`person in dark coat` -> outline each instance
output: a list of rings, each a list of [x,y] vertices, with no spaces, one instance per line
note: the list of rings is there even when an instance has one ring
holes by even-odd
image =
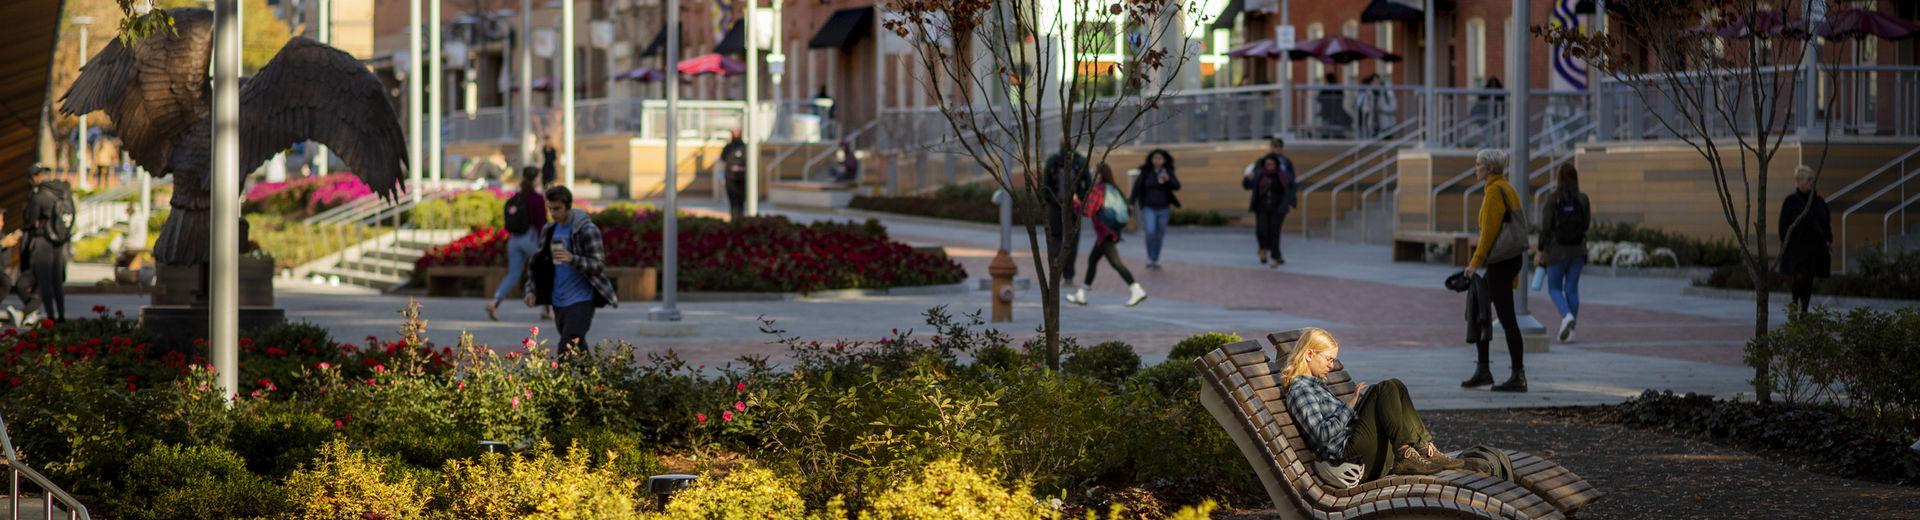
[[[557,150],[550,145],[544,145],[541,152],[543,159],[540,169],[541,183],[541,187],[551,187],[557,178]]]
[[[1296,203],[1293,162],[1283,153],[1284,141],[1278,137],[1270,141],[1270,152],[1248,168],[1243,176],[1243,188],[1251,191],[1249,210],[1256,215],[1256,234],[1261,264],[1277,268],[1285,263],[1281,250],[1281,236],[1286,215]]]
[[[1045,186],[1042,198],[1048,221],[1048,255],[1052,258],[1060,258],[1060,270],[1063,284],[1061,293],[1072,287],[1075,273],[1074,264],[1078,257],[1078,243],[1080,219],[1075,216],[1062,217],[1067,203],[1081,194],[1088,193],[1092,186],[1086,159],[1072,150],[1070,145],[1063,143],[1059,151],[1048,157],[1043,167],[1042,182]],[[1064,257],[1060,256],[1064,247]]]
[[[1180,207],[1180,203],[1175,193],[1181,186],[1175,171],[1173,158],[1164,149],[1156,149],[1148,153],[1146,160],[1138,169],[1129,193],[1130,203],[1138,208],[1145,237],[1148,260],[1146,267],[1151,270],[1157,270],[1161,268],[1158,262],[1172,208]]]
[[[746,215],[745,208],[747,196],[747,171],[746,163],[747,147],[738,131],[733,131],[731,139],[722,149],[721,158],[725,168],[725,187],[728,199],[730,214],[734,223],[740,222]]]
[[[1783,245],[1780,261],[1780,272],[1792,278],[1792,304],[1802,313],[1808,309],[1816,278],[1829,278],[1831,270],[1832,233],[1829,208],[1826,200],[1813,192],[1813,169],[1802,164],[1795,173],[1796,191],[1785,198],[1777,225],[1779,238]]]
[[[22,258],[33,281],[33,292],[45,316],[59,322],[64,322],[66,318],[64,292],[69,261],[67,247],[72,237],[72,214],[63,215],[59,208],[63,197],[68,208],[78,207],[72,199],[72,189],[64,182],[54,178],[51,170],[36,165],[31,172],[35,187],[28,201],[24,227],[25,231]],[[243,227],[241,237],[247,236]]]

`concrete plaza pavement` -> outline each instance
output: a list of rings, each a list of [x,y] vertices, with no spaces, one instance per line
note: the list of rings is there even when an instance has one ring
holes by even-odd
[[[1175,228],[1168,236],[1160,272],[1145,270],[1143,239],[1131,234],[1121,245],[1122,256],[1152,297],[1138,307],[1126,308],[1124,286],[1104,264],[1087,306],[1066,305],[1062,312],[1062,332],[1084,343],[1120,339],[1134,345],[1148,364],[1160,362],[1177,340],[1198,332],[1225,331],[1248,337],[1304,326],[1327,327],[1343,342],[1342,358],[1355,376],[1367,382],[1396,377],[1407,383],[1425,409],[1493,408],[1615,403],[1649,388],[1729,396],[1749,392],[1751,372],[1740,363],[1741,348],[1752,331],[1752,303],[1684,296],[1685,279],[1588,276],[1582,285],[1583,306],[1579,342],[1526,356],[1532,393],[1505,394],[1459,389],[1456,383],[1472,369],[1473,348],[1463,343],[1462,297],[1439,287],[1452,267],[1390,262],[1387,246],[1285,237],[1288,264],[1280,269],[1262,268],[1255,260],[1250,230],[1237,228]],[[623,339],[646,352],[674,351],[691,364],[717,367],[742,356],[765,356],[779,364],[787,355],[761,328],[765,318],[794,338],[871,340],[889,336],[893,329],[927,331],[922,313],[943,305],[956,316],[988,307],[987,292],[963,289],[924,293],[776,301],[682,302],[679,306],[697,333],[688,337],[641,337],[638,332],[654,302],[630,302],[598,312],[590,339]],[[409,297],[282,280],[275,294],[290,318],[327,326],[338,340],[359,342],[367,336],[394,337]],[[462,331],[496,348],[515,348],[537,322],[537,312],[508,301],[498,323],[486,319],[481,298],[418,298],[429,321],[428,337],[436,343],[452,343]],[[975,279],[983,277],[999,240],[994,226],[879,215],[895,239],[918,245],[939,245]],[[1019,339],[1035,335],[1042,316],[1036,289],[1018,295],[1014,322],[992,326]],[[69,295],[69,311],[78,316],[97,304],[132,314],[146,301],[142,295]],[[797,221],[863,219],[873,215],[850,212],[776,210]],[[1532,293],[1532,310],[1545,324],[1559,321],[1543,293]],[[1023,231],[1015,230],[1015,249],[1023,277],[1032,275]],[[1498,376],[1504,376],[1507,355],[1496,345],[1492,363]],[[556,337],[552,330],[541,330],[543,340]],[[75,281],[86,279],[76,265]]]

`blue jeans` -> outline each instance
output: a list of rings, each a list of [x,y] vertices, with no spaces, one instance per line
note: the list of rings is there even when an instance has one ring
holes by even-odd
[[[1171,208],[1150,208],[1144,207],[1140,210],[1142,221],[1142,226],[1145,232],[1147,253],[1150,263],[1157,263],[1160,256],[1164,237],[1171,213]]]
[[[538,233],[530,232],[510,236],[507,249],[508,263],[507,274],[494,293],[494,300],[504,300],[511,292],[513,287],[519,284],[528,259],[539,251]]]
[[[1561,316],[1577,316],[1579,308],[1578,286],[1580,277],[1587,259],[1583,257],[1576,257],[1547,266],[1547,279],[1549,296]]]

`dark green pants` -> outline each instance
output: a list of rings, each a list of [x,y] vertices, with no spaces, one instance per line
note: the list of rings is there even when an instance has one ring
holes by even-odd
[[[1397,448],[1406,445],[1420,446],[1433,440],[1429,431],[1418,415],[1403,384],[1398,379],[1388,379],[1368,388],[1356,407],[1356,422],[1345,452],[1348,461],[1366,465],[1366,480],[1374,480],[1390,471],[1395,461]]]

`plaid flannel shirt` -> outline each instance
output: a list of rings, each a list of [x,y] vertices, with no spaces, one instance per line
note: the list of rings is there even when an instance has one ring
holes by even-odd
[[[1302,375],[1295,377],[1287,388],[1284,397],[1287,408],[1308,440],[1318,458],[1329,463],[1337,463],[1346,459],[1344,453],[1352,434],[1352,425],[1357,415],[1354,409],[1331,392],[1320,378]]]
[[[608,305],[617,307],[618,301],[615,290],[605,272],[605,257],[602,233],[585,211],[575,208],[572,214],[569,252],[574,256],[571,262],[573,269],[586,279],[596,295]],[[551,258],[551,242],[557,223],[549,221],[541,231],[541,250],[535,255]],[[537,292],[534,276],[527,276],[524,282],[524,289],[529,295]]]

